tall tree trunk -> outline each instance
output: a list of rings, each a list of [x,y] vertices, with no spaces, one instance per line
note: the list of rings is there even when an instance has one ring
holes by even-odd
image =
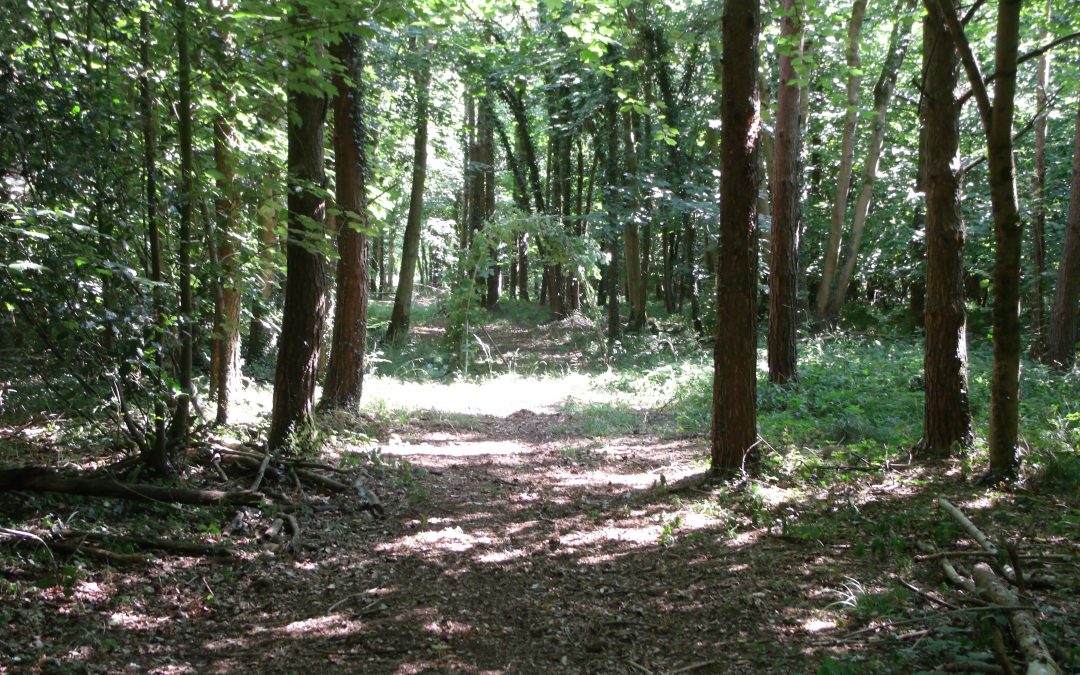
[[[1036,93],[1037,117],[1035,121],[1035,172],[1032,198],[1032,226],[1033,272],[1034,284],[1032,292],[1030,356],[1036,360],[1042,360],[1046,352],[1045,277],[1045,228],[1046,214],[1045,193],[1046,171],[1046,152],[1048,105],[1047,91],[1050,71],[1050,58],[1048,53],[1042,53],[1038,59]],[[1048,26],[1051,20],[1053,0],[1047,0],[1044,18]],[[1044,36],[1047,42],[1052,37],[1047,29]]]
[[[758,38],[760,27],[760,8],[758,0],[727,0],[724,7],[722,40],[724,54],[722,91],[721,188],[721,263],[718,281],[717,330],[715,343],[712,412],[712,471],[726,471],[757,465],[756,440],[756,343],[757,223],[756,202],[759,184],[755,154],[759,151],[761,128],[757,94]]]
[[[613,344],[620,337],[621,325],[619,295],[620,280],[619,265],[619,229],[620,211],[625,211],[618,208],[621,190],[619,175],[619,134],[618,101],[612,80],[609,76],[606,80],[605,122],[606,120],[607,144],[605,149],[605,177],[606,189],[604,197],[604,205],[606,213],[605,231],[610,259],[607,278],[607,293],[608,297],[607,312],[608,323],[607,334],[609,344]],[[614,68],[617,62],[617,52],[614,46],[608,45],[608,63]]]
[[[156,129],[153,112],[154,96],[150,73],[153,67],[150,55],[151,30],[149,13],[143,10],[140,14],[140,56],[142,69],[139,78],[143,142],[143,162],[146,204],[146,216],[150,253],[150,279],[155,285],[152,291],[153,323],[155,334],[153,342],[156,348],[154,359],[154,429],[153,436],[146,449],[143,461],[150,469],[159,473],[168,473],[171,462],[167,449],[166,426],[166,389],[164,381],[165,368],[166,328],[164,324],[163,271],[163,257],[157,188],[158,184]]]
[[[221,79],[217,77],[212,85],[218,100],[219,111],[213,120],[214,150],[217,190],[215,209],[217,216],[217,232],[213,242],[216,246],[218,270],[213,336],[211,341],[210,392],[216,403],[216,424],[227,424],[231,392],[239,370],[239,332],[241,301],[238,251],[234,242],[239,229],[240,202],[235,177],[236,158],[232,146],[232,125],[228,115],[233,114],[234,97]],[[231,35],[224,34],[215,37],[216,62],[221,72],[231,72]]]
[[[288,231],[284,309],[275,376],[271,423],[268,438],[268,449],[275,451],[284,446],[291,432],[297,431],[312,416],[318,364],[327,308],[325,302],[325,260],[322,254],[326,211],[324,192],[326,181],[323,164],[324,131],[326,102],[323,97],[315,94],[306,70],[316,67],[300,52],[289,73],[287,130],[288,142],[288,182],[287,187]],[[306,46],[314,59],[321,50],[317,42],[313,41]]]
[[[994,90],[992,101],[955,9],[945,0],[938,0],[940,10],[946,20],[950,34],[964,66],[977,103],[987,139],[987,158],[996,249],[992,282],[994,290],[993,316],[993,367],[991,391],[989,453],[990,457],[990,478],[1009,478],[1015,475],[1019,412],[1020,328],[1019,314],[1020,292],[1020,262],[1022,243],[1022,224],[1019,212],[1013,151],[1013,126],[1016,86],[1021,0],[999,0],[996,33]]]
[[[848,30],[846,61],[848,71],[845,120],[843,129],[841,153],[833,204],[829,238],[825,254],[822,276],[816,299],[816,312],[819,319],[825,318],[834,282],[845,220],[852,172],[855,138],[858,116],[858,104],[862,75],[859,51],[859,38],[867,4],[866,0],[855,0]]]
[[[191,56],[188,35],[189,22],[187,0],[173,0],[177,16],[178,76],[179,99],[177,111],[179,126],[180,164],[180,209],[178,278],[180,287],[180,354],[178,378],[180,391],[170,431],[173,438],[178,442],[185,442],[190,432],[190,405],[194,393],[192,384],[193,366],[193,340],[194,322],[191,259],[195,197],[191,75]]]
[[[365,92],[362,85],[363,71],[363,55],[359,36],[347,35],[331,49],[333,55],[343,66],[345,74],[336,76],[334,84],[337,93],[334,99],[335,198],[342,220],[338,229],[338,260],[336,274],[335,314],[329,364],[323,394],[323,401],[325,405],[342,407],[359,402],[362,393],[368,309],[367,279],[368,275],[366,179],[368,171],[366,148],[367,137],[364,112]]]
[[[931,2],[927,3],[930,11],[924,23],[924,99],[923,124],[926,137],[934,140],[925,146],[926,176],[926,247],[927,251],[924,377],[925,384],[924,433],[918,451],[936,455],[947,454],[956,446],[965,447],[972,442],[972,421],[968,395],[965,297],[963,281],[965,232],[961,208],[962,180],[959,154],[961,105],[955,94],[959,76],[959,63],[942,21]]]
[[[416,51],[420,61],[414,76],[417,96],[416,109],[412,181],[409,209],[402,247],[401,268],[394,305],[387,333],[387,341],[392,344],[403,344],[409,333],[415,270],[420,243],[424,200],[424,188],[426,176],[428,127],[431,76],[430,63],[426,54]]]
[[[926,248],[925,187],[927,136],[924,123],[919,135],[914,184],[915,193],[921,197],[914,204],[912,223],[912,235],[910,245],[911,256],[914,262],[913,270],[909,279],[909,316],[913,329],[925,329],[926,291]],[[920,104],[920,120],[925,114],[925,98]],[[924,32],[924,50],[925,48],[925,30]],[[925,79],[925,64],[923,78]]]
[[[839,275],[835,293],[831,294],[827,314],[831,317],[839,317],[858,258],[878,172],[881,152],[887,128],[887,115],[896,81],[912,39],[911,30],[915,15],[915,0],[900,0],[897,19],[894,24],[882,69],[874,88],[873,119],[871,125],[871,135],[862,174],[860,193],[856,201],[851,233],[847,248],[846,259]]]
[[[1078,113],[1075,135],[1072,174],[1071,199],[1060,265],[1058,271],[1049,332],[1047,357],[1052,366],[1061,370],[1071,367],[1075,360],[1077,311],[1080,298],[1080,102],[1077,103]]]
[[[483,163],[482,175],[483,195],[483,226],[488,227],[495,215],[495,179],[494,140],[495,112],[490,97],[485,96],[480,103],[480,121],[479,132],[481,136],[481,159]],[[502,269],[499,260],[499,243],[491,240],[489,248],[490,263],[487,270],[486,282],[485,305],[488,310],[497,309],[501,294]]]
[[[797,0],[784,0],[781,23],[781,41],[777,105],[774,152],[774,182],[772,186],[773,213],[770,258],[770,310],[768,332],[768,364],[770,382],[782,384],[797,381],[796,329],[797,325],[798,234],[801,215],[799,169],[801,138],[799,123],[802,90],[795,65],[801,58],[803,31]]]
[[[632,123],[633,119],[631,111],[626,111],[623,115],[623,142],[626,165],[631,183],[629,191],[629,207],[626,212],[624,231],[624,264],[626,269],[629,309],[630,313],[628,330],[632,332],[640,331],[647,321],[646,312],[647,290],[642,273],[642,249],[638,226],[640,202],[640,175]]]

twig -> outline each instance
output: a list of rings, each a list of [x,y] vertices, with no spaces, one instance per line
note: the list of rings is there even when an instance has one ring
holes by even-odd
[[[909,582],[901,578],[897,577],[897,580],[904,586],[910,590],[929,600],[934,603],[956,610],[961,609],[961,608],[940,598],[937,598],[918,588]]]
[[[671,675],[677,675],[681,673],[689,672],[719,663],[715,660],[711,660],[709,661],[705,661],[699,662],[671,671]]]
[[[271,456],[268,451],[263,458],[250,489],[251,492],[256,492],[260,486],[267,468],[270,462]]]

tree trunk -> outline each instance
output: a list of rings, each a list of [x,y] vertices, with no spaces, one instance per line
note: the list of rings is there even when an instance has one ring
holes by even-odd
[[[188,34],[188,13],[187,0],[174,0],[177,17],[176,23],[178,52],[178,82],[179,98],[177,112],[179,128],[180,162],[180,189],[178,197],[180,204],[180,219],[178,248],[179,256],[177,275],[180,287],[180,306],[179,310],[180,350],[178,381],[180,390],[170,430],[173,439],[181,443],[185,442],[190,432],[190,409],[191,399],[194,394],[192,385],[193,365],[193,332],[194,328],[193,299],[191,272],[192,231],[195,198],[191,76],[191,58]]]
[[[401,269],[394,305],[387,333],[387,342],[399,345],[405,342],[409,332],[415,270],[420,245],[424,198],[424,188],[426,176],[429,104],[430,98],[430,63],[426,55],[417,50],[420,63],[415,74],[416,94],[416,127],[414,141],[413,168],[410,202],[402,248]]]
[[[167,449],[166,427],[165,342],[167,331],[164,324],[163,271],[163,258],[157,188],[158,184],[156,128],[153,115],[154,101],[153,85],[149,75],[153,67],[150,56],[151,31],[149,13],[144,11],[140,13],[140,54],[142,70],[139,77],[143,142],[143,152],[147,226],[150,252],[150,279],[155,285],[152,291],[153,323],[155,334],[153,341],[156,349],[154,359],[154,432],[142,461],[152,470],[159,473],[168,473],[171,462]]]
[[[825,254],[822,275],[816,298],[816,312],[819,319],[825,319],[834,282],[845,218],[852,171],[860,87],[862,78],[859,51],[859,38],[867,4],[866,0],[855,0],[849,25],[846,58],[848,72],[845,121],[843,130],[840,163],[832,211],[830,234]]]
[[[233,150],[232,125],[226,114],[232,114],[234,99],[227,86],[219,79],[214,79],[212,86],[218,99],[219,112],[213,120],[214,150],[217,190],[215,209],[217,216],[217,231],[213,242],[216,246],[218,270],[213,336],[211,342],[210,393],[216,404],[216,424],[227,424],[231,391],[239,371],[239,332],[241,301],[238,252],[234,243],[240,225],[239,220],[240,203],[235,176],[236,157]],[[230,36],[225,34],[214,38],[216,62],[221,72],[231,72]]]
[[[323,97],[315,94],[305,70],[316,67],[301,57],[293,64],[288,91],[289,109],[287,129],[288,143],[288,234],[284,310],[276,369],[271,423],[268,439],[268,450],[275,451],[284,446],[291,432],[310,419],[313,409],[317,370],[326,313],[325,295],[325,261],[322,252],[326,211],[324,193],[326,182],[323,165],[324,123],[326,103]],[[316,57],[321,49],[313,40],[307,47]]]
[[[914,183],[915,193],[921,197],[914,204],[912,223],[912,236],[910,245],[911,255],[914,265],[909,281],[909,316],[913,329],[925,329],[926,289],[926,252],[925,183],[926,165],[927,135],[924,124],[919,136]],[[919,109],[920,120],[925,114],[925,95]]]
[[[756,465],[756,343],[757,223],[756,202],[759,184],[755,154],[759,151],[761,129],[757,95],[758,37],[760,26],[760,8],[758,0],[728,0],[724,6],[723,27],[722,137],[721,200],[720,208],[721,262],[718,281],[717,330],[715,342],[712,423],[712,471],[726,471]]]
[[[606,192],[604,196],[604,205],[606,213],[605,233],[610,257],[607,279],[607,297],[608,339],[609,345],[614,343],[620,337],[621,325],[619,295],[620,280],[619,265],[619,222],[621,209],[617,208],[621,192],[619,172],[619,134],[618,101],[612,80],[609,76],[606,80],[606,96],[605,109],[607,140],[605,163],[605,174]],[[613,68],[617,67],[617,52],[614,46],[608,45],[609,63]]]
[[[343,66],[345,73],[334,78],[337,93],[334,99],[335,198],[338,209],[342,211],[337,241],[339,258],[337,263],[334,325],[329,364],[323,394],[323,404],[330,406],[343,407],[359,402],[362,393],[367,325],[368,303],[367,279],[368,275],[366,182],[368,170],[366,148],[367,136],[364,113],[365,93],[362,83],[363,73],[363,56],[359,37],[347,34],[332,50],[332,54]]]
[[[271,330],[267,323],[269,312],[269,305],[273,297],[276,284],[277,271],[275,259],[279,243],[275,229],[277,221],[278,204],[275,197],[273,187],[269,187],[258,209],[257,219],[259,228],[259,296],[253,305],[250,327],[244,351],[249,362],[261,359],[266,355],[269,348]]]
[[[1050,363],[1055,369],[1064,370],[1072,366],[1075,360],[1077,307],[1080,296],[1080,103],[1078,103],[1078,114],[1075,134],[1071,199],[1060,265],[1058,271],[1052,310],[1047,355]]]
[[[481,160],[483,164],[482,172],[483,200],[483,227],[487,227],[493,219],[495,212],[495,186],[494,141],[495,112],[490,98],[486,96],[480,101],[480,123],[479,127]],[[486,282],[485,305],[488,310],[496,309],[500,300],[502,272],[499,262],[499,242],[492,240],[489,247],[490,262],[486,274]]]
[[[924,102],[923,125],[928,142],[925,148],[926,174],[926,247],[927,251],[924,377],[925,384],[924,435],[917,449],[935,455],[948,454],[955,446],[966,447],[972,442],[972,421],[968,396],[965,298],[963,281],[965,232],[961,209],[960,104],[955,95],[959,75],[957,58],[939,14],[930,6],[930,13],[924,23]]]
[[[833,318],[839,317],[858,258],[878,172],[881,152],[885,138],[887,114],[896,81],[912,38],[911,30],[915,14],[915,0],[901,0],[896,21],[893,28],[882,69],[874,88],[873,120],[871,124],[871,136],[862,175],[860,194],[857,199],[845,261],[837,281],[836,292],[831,294],[827,314]]]
[[[779,385],[797,381],[796,328],[797,324],[798,235],[801,216],[799,159],[801,147],[801,136],[799,124],[802,91],[795,66],[801,58],[803,35],[802,21],[797,0],[784,0],[781,24],[781,40],[785,47],[780,50],[780,57],[774,152],[774,182],[772,186],[773,207],[769,281],[770,307],[768,334],[768,364],[770,381]]]
[[[647,290],[642,274],[642,249],[638,226],[640,199],[640,184],[639,167],[632,123],[633,119],[631,111],[626,111],[623,115],[623,142],[626,165],[631,183],[629,191],[629,207],[626,211],[624,231],[624,264],[626,271],[629,308],[630,312],[628,330],[632,332],[640,331],[647,321],[646,312]]]
[[[1032,292],[1030,356],[1037,361],[1043,360],[1046,352],[1045,277],[1045,228],[1046,214],[1045,193],[1046,171],[1046,149],[1048,110],[1047,89],[1050,69],[1048,53],[1043,53],[1037,60],[1037,74],[1036,97],[1037,117],[1034,124],[1035,140],[1034,175],[1032,201],[1032,225],[1033,273],[1034,285]],[[1047,0],[1044,18],[1050,24],[1053,0]],[[1045,37],[1047,42],[1052,37],[1047,30]]]

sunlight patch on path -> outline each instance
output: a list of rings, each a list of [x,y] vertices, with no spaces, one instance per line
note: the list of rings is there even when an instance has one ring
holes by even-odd
[[[365,386],[365,410],[384,406],[393,409],[422,409],[462,414],[478,414],[505,417],[519,410],[526,409],[536,413],[553,413],[568,398],[600,398],[592,386],[590,378],[579,373],[556,378],[525,378],[512,373],[480,382],[462,381],[448,383],[430,382],[406,382],[384,377],[371,378]]]
[[[532,452],[533,448],[515,441],[475,441],[464,443],[459,443],[429,444],[431,443],[390,445],[383,447],[383,453],[388,455],[413,456],[469,457],[478,456],[503,455],[514,455]]]

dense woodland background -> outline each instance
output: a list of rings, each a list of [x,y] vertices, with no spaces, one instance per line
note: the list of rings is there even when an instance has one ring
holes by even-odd
[[[507,319],[531,335],[562,325],[583,354],[567,369],[637,373],[659,391],[675,382],[679,403],[664,411],[683,434],[709,435],[712,477],[769,474],[790,448],[853,447],[862,462],[960,462],[990,486],[1025,485],[1038,474],[1079,475],[1080,407],[1076,358],[1080,271],[1080,5],[1066,0],[925,0],[636,2],[611,0],[515,2],[218,1],[126,2],[34,0],[8,5],[0,15],[0,421],[13,448],[41,439],[95,449],[98,473],[119,462],[109,481],[83,483],[42,452],[0,453],[0,488],[123,496],[113,477],[164,479],[163,500],[255,502],[268,464],[318,452],[334,411],[355,413],[365,396],[364,375],[434,382],[464,381],[516,365],[485,326]],[[217,433],[247,433],[258,474],[249,490],[210,492],[191,485],[191,452]],[[254,398],[261,420],[238,431],[237,402]],[[679,381],[680,363],[709,369]],[[649,369],[671,356],[666,376]]]

